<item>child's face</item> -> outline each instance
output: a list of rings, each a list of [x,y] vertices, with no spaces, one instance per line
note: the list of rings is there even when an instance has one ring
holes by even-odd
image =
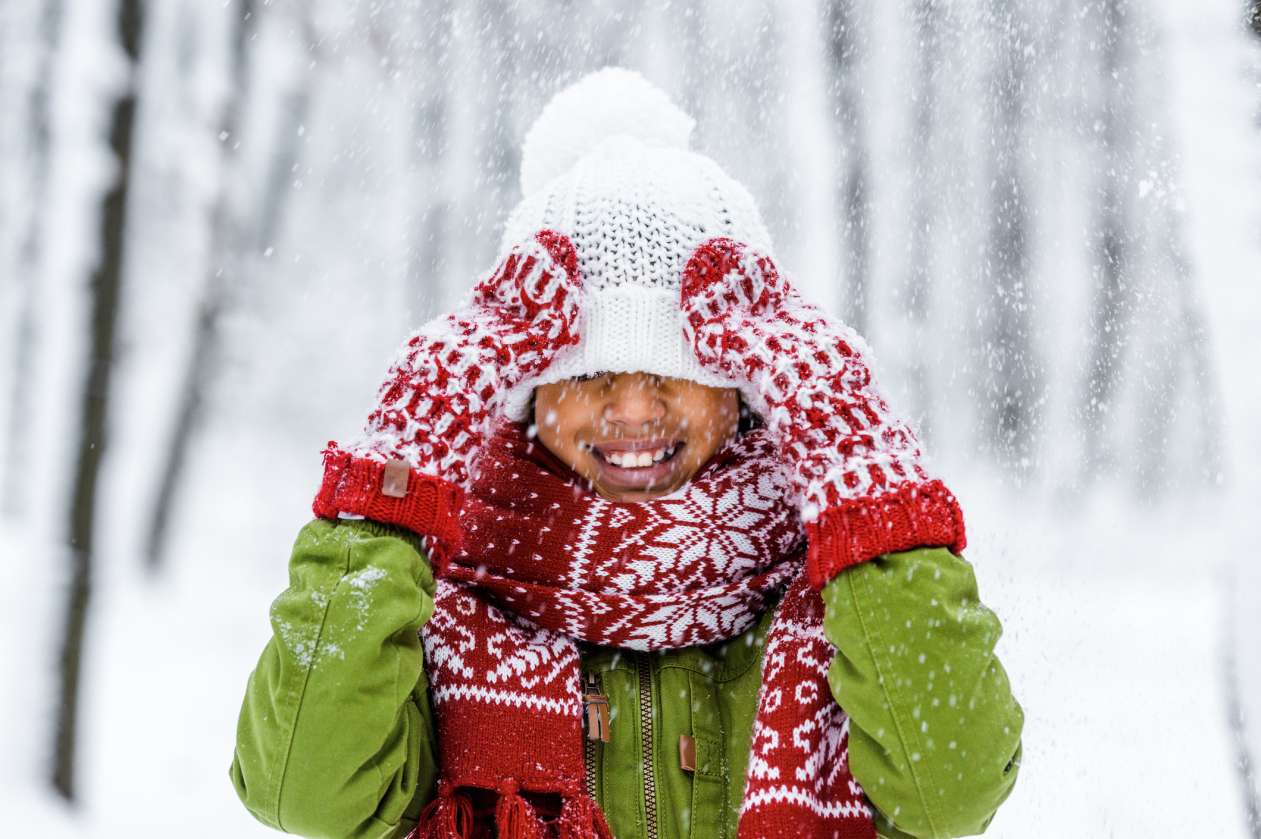
[[[540,442],[578,474],[588,481],[599,495],[616,501],[642,501],[668,494],[685,484],[737,430],[739,415],[738,390],[706,386],[691,381],[636,372],[594,374],[538,387],[535,391],[535,421]]]

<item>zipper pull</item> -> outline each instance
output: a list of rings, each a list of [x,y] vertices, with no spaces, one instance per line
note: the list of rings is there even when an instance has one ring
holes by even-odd
[[[593,672],[587,672],[585,676],[585,683],[583,701],[585,712],[585,720],[588,740],[608,743],[609,739],[609,701],[607,696],[602,694],[598,674]]]

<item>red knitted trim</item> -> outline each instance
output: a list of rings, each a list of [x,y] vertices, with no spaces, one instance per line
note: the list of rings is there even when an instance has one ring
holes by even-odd
[[[458,518],[463,499],[463,490],[440,478],[410,469],[405,497],[386,496],[381,491],[386,464],[344,452],[331,440],[323,453],[325,468],[323,480],[312,507],[315,516],[335,520],[339,513],[358,515],[374,521],[402,526],[427,539],[428,558],[436,573],[441,573],[462,544]]]
[[[817,519],[804,525],[808,541],[807,572],[811,585],[819,590],[842,569],[886,553],[924,546],[949,546],[953,552],[960,553],[966,546],[963,516],[955,496],[939,479],[922,484],[908,484],[896,490],[868,499],[853,499],[822,512]]]

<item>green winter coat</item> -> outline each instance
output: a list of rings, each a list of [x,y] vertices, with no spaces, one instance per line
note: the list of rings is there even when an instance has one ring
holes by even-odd
[[[272,636],[247,684],[230,774],[240,799],[258,821],[304,837],[404,837],[435,790],[437,748],[418,631],[433,612],[434,579],[417,539],[402,529],[367,521],[316,520],[301,529],[290,559],[290,586],[271,605]],[[824,587],[825,633],[838,650],[828,675],[833,696],[850,715],[849,766],[876,808],[882,837],[948,837],[981,833],[1012,788],[1018,771],[1023,715],[993,649],[1002,629],[995,615],[980,602],[971,565],[942,547],[888,554],[844,571]],[[726,643],[650,654],[603,648],[583,651],[583,672],[597,674],[610,703],[610,742],[587,752],[596,793],[617,839],[734,837],[760,680],[760,659],[772,609],[752,629]],[[696,771],[680,768],[678,742],[683,733],[696,738]],[[652,767],[654,794],[648,799],[642,766]],[[651,695],[646,711],[639,698]]]

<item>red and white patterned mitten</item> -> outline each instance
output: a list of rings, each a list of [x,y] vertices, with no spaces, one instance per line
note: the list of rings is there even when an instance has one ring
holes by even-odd
[[[696,248],[685,268],[681,292],[685,335],[703,366],[740,384],[752,408],[762,416],[785,452],[808,538],[807,568],[811,584],[819,589],[841,569],[888,552],[923,546],[949,546],[958,553],[965,545],[963,518],[955,497],[941,481],[930,477],[923,467],[918,440],[907,422],[893,415],[877,387],[863,353],[869,354],[860,335],[802,299],[769,257],[733,240],[717,237]]]
[[[365,518],[404,526],[424,537],[432,560],[440,571],[461,542],[457,518],[480,447],[489,433],[506,390],[545,369],[564,348],[577,344],[581,288],[575,248],[565,235],[547,229],[517,247],[476,285],[469,300],[453,312],[428,322],[405,340],[378,394],[378,401],[359,440],[344,447],[331,440],[324,452],[325,473],[312,510],[323,518]]]

